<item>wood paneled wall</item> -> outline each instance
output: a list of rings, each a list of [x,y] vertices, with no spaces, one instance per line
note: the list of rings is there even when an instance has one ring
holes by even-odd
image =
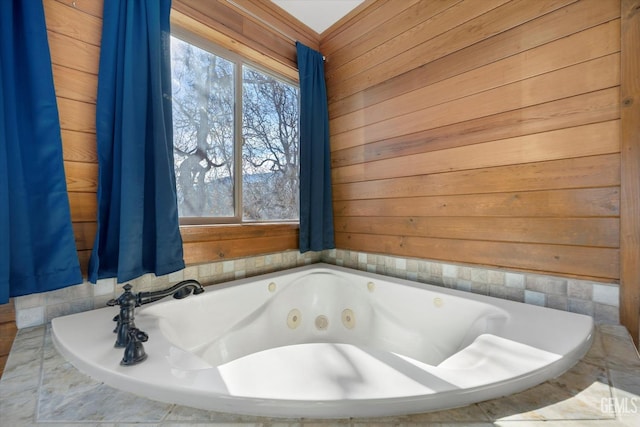
[[[621,255],[621,298],[620,315],[621,321],[629,330],[637,346],[640,347],[640,78],[640,59],[638,55],[640,51],[640,0],[621,0],[621,146]]]
[[[95,126],[95,109],[102,20],[102,1],[77,1],[75,9],[70,2],[45,0],[44,5],[57,99],[62,132],[64,162],[73,224],[77,247],[82,267],[85,272],[96,229],[96,196],[98,167],[97,161]]]
[[[45,11],[62,132],[65,170],[77,247],[83,269],[86,270],[96,230],[96,196],[98,171],[95,126],[95,110],[102,21],[102,0],[44,0]],[[215,1],[174,0],[173,5],[179,24],[196,26],[200,36],[205,36],[242,53],[253,55],[253,59],[279,71],[295,75],[295,47],[289,37],[300,39],[312,47],[318,48],[318,37],[300,24],[288,20],[275,9],[259,1],[247,0],[228,2],[223,0]],[[185,261],[190,264],[280,251],[297,248],[298,227],[290,225],[183,227],[182,232],[184,240]]]
[[[623,45],[637,49],[637,0],[366,0],[363,5],[320,37],[270,3],[258,0],[174,0],[175,23],[218,38],[219,42],[267,60],[275,68],[290,74],[295,67],[293,38],[320,49],[325,56],[329,97],[337,243],[339,248],[470,263],[615,282],[621,279],[620,262],[629,285],[622,285],[622,315],[638,319],[637,264],[637,222],[629,213],[638,213],[637,202],[621,198],[622,191],[638,194],[638,188],[621,185],[639,175],[637,160],[625,154],[638,150],[636,108],[637,54],[621,51],[621,26]],[[44,0],[62,128],[66,172],[77,246],[85,268],[95,232],[97,163],[94,118],[101,26],[102,0]],[[297,227],[285,226],[183,228],[186,261],[192,263],[296,248]],[[626,91],[627,109],[621,110],[621,91]]]
[[[12,346],[13,341],[17,333],[17,329],[15,319],[15,310],[13,301],[11,298],[8,303],[0,305],[0,377],[2,376],[6,362]]]
[[[329,105],[337,247],[345,249],[476,264],[615,282],[620,279],[620,0],[411,0],[373,2],[356,18],[326,35],[320,45],[325,57]]]

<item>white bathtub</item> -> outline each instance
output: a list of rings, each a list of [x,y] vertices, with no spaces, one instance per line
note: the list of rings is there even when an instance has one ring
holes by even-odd
[[[150,335],[144,346],[149,358],[139,365],[124,367],[119,364],[124,350],[114,348],[113,317],[119,310],[114,306],[58,318],[52,320],[54,345],[77,369],[106,384],[160,401],[225,412],[280,417],[367,417],[414,413],[456,407],[521,391],[563,373],[577,362],[592,344],[593,322],[590,317],[322,264],[309,266],[208,287],[206,293],[181,300],[168,299],[136,309],[136,326]]]

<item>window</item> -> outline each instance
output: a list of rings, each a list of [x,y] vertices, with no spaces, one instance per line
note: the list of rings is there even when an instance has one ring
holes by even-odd
[[[179,214],[183,223],[222,223],[260,221],[289,221],[298,219],[299,157],[299,89],[295,84],[248,63],[242,57],[208,46],[204,48],[172,36],[171,50],[172,60],[172,88],[175,167]]]

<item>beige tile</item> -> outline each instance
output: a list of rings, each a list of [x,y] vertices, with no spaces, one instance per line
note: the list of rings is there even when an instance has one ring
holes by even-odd
[[[551,294],[547,295],[547,307],[555,309],[562,310],[566,311],[567,309],[567,298],[568,297],[560,295]]]
[[[598,323],[619,324],[619,308],[617,307],[599,303],[595,302],[594,305],[594,320]]]
[[[571,312],[593,316],[595,310],[594,305],[595,305],[592,301],[572,298],[568,298],[567,303],[567,310]]]
[[[619,289],[618,285],[594,284],[593,287],[593,301],[599,303],[614,306],[619,306]]]
[[[600,409],[601,399],[610,397],[610,392],[605,368],[580,361],[576,366],[560,377],[520,393],[478,404],[492,419],[505,421],[516,420],[559,420],[582,419],[613,419],[612,415],[603,413]]]
[[[27,308],[38,307],[45,305],[45,297],[44,293],[35,293],[37,294],[32,294],[18,297],[14,298],[14,303],[16,310]]]
[[[627,425],[640,426],[640,376],[637,369],[629,370],[609,369],[612,387],[612,397],[610,401],[604,403],[608,405],[607,409],[615,411],[618,420],[623,422]]]
[[[345,427],[351,425],[351,420],[347,418],[348,419],[329,419],[325,420],[319,419],[307,419],[303,418],[301,421],[301,426],[306,427]]]
[[[471,271],[471,280],[475,282],[486,283],[484,284],[489,283],[489,277],[488,270],[480,268],[472,268]]]
[[[593,283],[585,281],[580,280],[570,279],[567,284],[567,291],[568,297],[576,299],[591,301],[593,296]]]
[[[591,363],[602,367],[606,367],[606,352],[602,340],[602,334],[600,331],[600,327],[597,326],[594,331],[594,336],[592,344],[586,355],[583,357],[582,361],[586,363]]]
[[[103,279],[97,280],[97,284],[93,285],[93,297],[102,296],[110,296],[112,299],[115,293],[116,280],[113,277],[108,279]]]
[[[541,306],[545,306],[547,297],[544,293],[530,290],[524,290],[524,301],[529,304]]]
[[[113,422],[140,422],[144,421],[155,422],[161,421],[169,411],[171,405],[153,401],[118,390],[92,380],[88,377],[80,373],[67,362],[45,371],[40,389],[37,418],[43,422],[71,422],[75,421],[94,422],[102,421]]]
[[[525,275],[520,273],[511,273],[507,272],[505,275],[505,284],[509,287],[521,289],[525,289]]]
[[[181,422],[185,423],[200,422],[227,423],[235,425],[239,423],[259,424],[273,421],[276,422],[287,422],[290,420],[285,420],[273,418],[260,417],[227,413],[214,411],[210,411],[188,407],[180,405],[174,405],[164,420],[172,422]]]
[[[45,330],[44,326],[24,329],[19,330],[4,368],[4,372],[0,383],[3,391],[8,390],[14,392],[27,391],[37,387],[41,370],[41,364]]]
[[[475,269],[469,268],[471,267],[458,266],[457,269],[457,278],[462,280],[471,281],[472,279],[472,274]]]
[[[40,306],[18,309],[16,309],[16,326],[20,329],[36,326],[42,325],[46,322],[45,307],[44,305]]]
[[[197,266],[198,270],[198,277],[201,278],[209,277],[214,276],[215,273],[214,268],[214,263],[205,263],[207,264],[202,264]]]
[[[525,281],[526,289],[546,294],[562,295],[567,296],[567,279],[564,279],[550,276],[536,275],[527,275]]]
[[[31,426],[35,425],[35,416],[38,394],[36,389],[32,389],[28,391],[24,391],[8,396],[0,392],[0,424],[8,427],[27,426]]]
[[[443,423],[455,423],[486,422],[491,421],[485,412],[476,404],[463,407],[440,411],[429,412],[427,413],[410,415],[401,417],[400,421],[404,423],[422,424]]]
[[[492,296],[504,299],[515,300],[513,301],[524,302],[524,290],[522,289],[508,287],[501,285],[489,285],[489,295]]]
[[[636,350],[626,329],[618,325],[600,325],[601,338],[604,350],[607,355],[607,362],[610,367],[615,368],[620,368],[625,367],[640,370],[640,359]]]
[[[94,309],[94,302],[92,297],[79,300],[74,300],[56,304],[51,304],[46,306],[45,309],[46,321],[48,322],[57,317],[73,314]]]
[[[638,427],[640,424],[640,419],[637,415],[632,417],[627,417],[620,419],[617,420],[616,427]]]
[[[45,303],[48,305],[61,303],[79,299],[85,299],[93,296],[93,285],[87,282],[85,283],[60,289],[48,292],[45,293]]]
[[[493,270],[488,270],[487,275],[487,279],[489,284],[494,285],[504,286],[506,285],[505,278],[505,272]]]
[[[470,288],[471,292],[484,295],[488,295],[489,293],[489,286],[487,283],[471,282],[471,286]]]
[[[434,262],[430,264],[430,274],[435,277],[443,277],[443,264],[441,263]]]
[[[583,420],[554,420],[553,422],[545,421],[499,421],[494,424],[494,426],[505,427],[623,427],[618,421],[613,419],[609,420],[591,420],[585,419]]]

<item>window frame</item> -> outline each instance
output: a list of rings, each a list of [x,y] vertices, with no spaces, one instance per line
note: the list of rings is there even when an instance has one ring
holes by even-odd
[[[235,215],[226,217],[179,217],[179,226],[205,226],[228,225],[254,225],[287,224],[299,225],[299,220],[286,219],[254,220],[244,220],[243,215],[243,197],[242,152],[243,146],[242,142],[243,110],[243,71],[245,65],[256,71],[293,86],[299,89],[299,81],[273,70],[268,67],[230,50],[204,37],[195,34],[190,30],[172,24],[171,29],[171,36],[215,55],[234,64],[234,162],[233,169],[234,175],[233,179],[234,189],[233,194]]]

